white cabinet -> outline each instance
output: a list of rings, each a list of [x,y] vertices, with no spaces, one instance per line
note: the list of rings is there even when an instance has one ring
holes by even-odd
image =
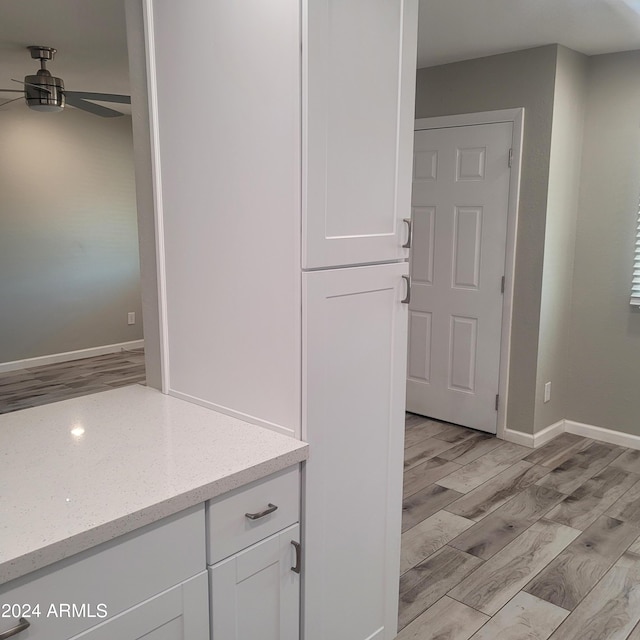
[[[209,502],[207,506],[208,556],[210,579],[212,640],[297,640],[300,636],[300,577],[302,557],[299,528],[300,500],[300,473],[297,466],[238,489]]]
[[[314,268],[388,261],[409,256],[402,245],[407,239],[403,218],[409,218],[415,85],[418,4],[416,0],[306,0],[303,41],[303,112],[304,116],[303,177],[303,268]]]
[[[159,241],[163,320],[165,388],[169,393],[307,440],[311,455],[305,470],[302,521],[307,571],[302,575],[305,640],[386,640],[395,636],[400,533],[403,424],[406,346],[405,264],[411,184],[418,0],[182,0],[145,0],[146,15]],[[192,88],[189,97],[176,87]]]
[[[30,628],[15,637],[31,640],[64,640],[78,636],[101,623],[105,625],[122,617],[123,621],[115,624],[114,629],[129,629],[129,624],[123,620],[141,621],[131,624],[131,632],[143,628],[150,630],[161,627],[166,623],[164,608],[143,604],[153,601],[157,595],[178,588],[171,601],[183,599],[181,593],[194,595],[194,609],[185,603],[183,614],[178,613],[170,619],[184,615],[184,623],[194,629],[193,640],[206,640],[207,636],[194,630],[204,628],[195,619],[203,617],[208,623],[207,606],[202,608],[203,599],[207,596],[204,504],[201,504],[27,575],[0,586],[0,603],[40,605],[40,615],[29,618]],[[0,634],[16,624],[17,620],[0,618]],[[139,605],[141,611],[130,616],[128,612]],[[190,579],[200,574],[205,577],[191,584]],[[61,609],[61,605],[75,606],[76,610]],[[135,637],[113,633],[114,638]]]
[[[300,594],[299,555],[293,543],[300,544],[299,525],[294,525],[209,568],[210,575],[212,640],[295,640],[299,639],[299,602]]]
[[[162,593],[85,632],[76,636],[71,640],[133,640],[205,640],[209,640],[209,611],[207,573],[203,572],[193,578]]]
[[[313,443],[304,476],[305,640],[357,640],[393,638],[396,631],[401,519],[404,391],[403,376],[406,358],[407,305],[400,302],[405,295],[406,262],[304,274],[305,315],[304,319],[305,347],[304,411],[303,438]]]
[[[209,640],[212,629],[214,640],[295,640],[299,638],[301,548],[299,527],[300,501],[300,469],[295,465],[152,524],[0,586],[0,605],[39,605],[39,616],[27,616],[30,626],[14,636],[32,640]],[[0,635],[16,627],[19,614],[15,619],[0,617]]]

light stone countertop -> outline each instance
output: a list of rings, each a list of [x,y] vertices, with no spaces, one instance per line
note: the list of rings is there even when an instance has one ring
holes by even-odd
[[[292,438],[163,394],[151,388],[137,385],[0,415],[0,584],[23,575],[302,461],[308,457],[308,445]]]

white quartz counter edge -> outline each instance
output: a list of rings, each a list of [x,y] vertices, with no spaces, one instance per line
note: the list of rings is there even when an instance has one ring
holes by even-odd
[[[133,386],[0,416],[0,585],[14,579],[300,462],[308,457],[308,445],[300,441],[140,386]]]

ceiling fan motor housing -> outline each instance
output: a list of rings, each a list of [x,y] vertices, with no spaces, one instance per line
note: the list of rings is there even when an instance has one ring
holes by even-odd
[[[61,78],[54,77],[46,68],[46,62],[54,58],[56,49],[50,47],[30,46],[31,58],[40,59],[42,68],[34,75],[25,76],[25,101],[32,110],[51,112],[60,111],[65,107],[64,84]]]

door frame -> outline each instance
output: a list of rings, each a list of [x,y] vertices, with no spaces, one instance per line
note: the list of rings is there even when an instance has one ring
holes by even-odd
[[[498,405],[497,428],[496,436],[501,439],[505,439],[508,402],[509,374],[513,312],[514,278],[522,161],[522,155],[525,109],[521,108],[509,109],[416,119],[414,131],[459,127],[486,124],[513,123],[513,130],[511,176],[509,188],[505,264],[505,287],[503,299],[501,340],[500,345],[499,384],[498,391],[500,400]]]

